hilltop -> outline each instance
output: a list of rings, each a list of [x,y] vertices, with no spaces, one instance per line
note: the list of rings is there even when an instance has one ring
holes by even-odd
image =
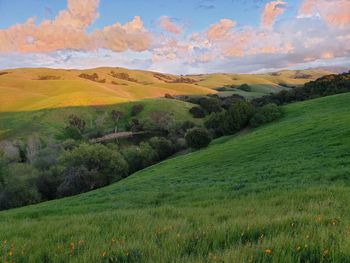
[[[231,86],[220,94],[238,94],[248,97],[256,97],[273,92],[277,92],[290,86],[298,86],[332,72],[320,69],[300,71],[284,71],[267,74],[209,74],[190,76],[180,76],[147,71],[135,70],[120,68],[99,68],[84,70],[71,70],[40,68],[24,68],[22,69],[0,70],[0,112],[17,112],[77,106],[98,106],[122,103],[150,98],[157,98],[162,97],[166,94],[177,95],[189,94],[193,95],[218,93],[218,87]],[[251,92],[235,89],[243,84],[251,85]]]
[[[113,185],[77,196],[12,210],[0,212],[0,236],[2,257],[16,261],[27,260],[31,262],[49,261],[92,262],[201,262],[205,261],[236,262],[349,262],[350,254],[349,232],[350,214],[346,208],[350,201],[349,186],[350,110],[349,93],[292,104],[284,107],[284,116],[281,120],[246,133],[218,139],[207,149],[170,159],[141,171]]]

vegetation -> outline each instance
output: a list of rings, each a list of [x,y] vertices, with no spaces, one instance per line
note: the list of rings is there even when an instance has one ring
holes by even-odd
[[[251,119],[250,120],[250,125],[253,127],[257,127],[267,123],[269,123],[280,118],[282,114],[281,108],[280,108],[275,104],[270,103],[272,104],[267,104],[257,109],[255,113]]]
[[[61,261],[80,262],[88,261],[101,262],[109,261],[134,262],[212,262],[347,262],[350,256],[348,232],[350,213],[346,208],[350,200],[348,169],[350,144],[349,129],[349,93],[284,106],[284,117],[273,124],[260,127],[249,133],[216,139],[207,149],[170,159],[139,172],[115,184],[77,196],[7,211],[0,212],[0,223],[1,257],[8,261],[23,262]]]
[[[195,128],[188,130],[185,136],[185,137],[187,144],[190,148],[197,149],[203,148],[208,146],[211,141],[211,137],[209,132],[206,129],[202,128]]]
[[[341,93],[350,92],[350,72],[346,73],[334,75],[328,75],[307,83],[302,87],[298,87],[288,90],[284,90],[278,93],[269,95],[264,97],[255,99],[253,103],[257,105],[262,105],[270,103],[274,103],[278,105],[282,105],[288,103],[322,97]]]

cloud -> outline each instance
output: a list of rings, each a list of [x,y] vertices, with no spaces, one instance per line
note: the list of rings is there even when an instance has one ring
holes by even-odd
[[[219,40],[225,37],[230,30],[236,25],[236,22],[230,19],[221,19],[219,22],[210,26],[207,32],[207,34],[209,41],[214,41]]]
[[[287,3],[281,0],[277,0],[279,1],[273,1],[269,3],[266,4],[262,15],[262,19],[261,23],[263,27],[270,28],[272,27],[275,22],[275,21],[279,15],[283,14],[285,11],[285,7],[287,4]]]
[[[135,51],[144,51],[150,48],[152,39],[151,34],[144,28],[144,24],[139,16],[135,16],[133,20],[123,25],[119,23],[106,27],[101,30],[95,30],[90,37],[90,41],[94,49],[103,48],[109,49],[116,52],[120,52],[125,51],[129,49]]]
[[[141,51],[148,49],[151,44],[151,34],[145,29],[141,18],[137,16],[131,21],[123,25],[118,23],[106,27],[101,30],[96,30],[91,34],[87,33],[86,29],[90,26],[99,15],[97,9],[99,2],[98,0],[69,0],[67,9],[62,11],[52,20],[45,19],[37,26],[34,18],[29,18],[24,24],[18,24],[6,29],[0,31],[0,52],[20,52],[24,53],[35,52],[50,52],[67,49],[76,50],[95,50],[99,48],[107,48],[117,52],[128,50]]]
[[[350,0],[331,0],[333,1],[325,0],[305,0],[301,6],[299,10],[299,17],[305,17],[318,16],[325,20],[328,25],[339,27],[345,27],[350,25]]]
[[[261,26],[244,26],[231,19],[225,18],[219,20],[201,31],[193,32],[189,35],[184,34],[183,28],[166,16],[160,17],[158,21],[162,31],[148,31],[139,15],[123,25],[117,22],[99,29],[89,30],[99,15],[97,11],[99,0],[69,0],[67,8],[51,19],[45,19],[37,24],[34,18],[29,18],[25,23],[14,25],[6,29],[0,30],[0,68],[31,66],[82,68],[102,66],[121,66],[183,74],[222,71],[244,72],[315,65],[338,61],[344,65],[350,61],[350,48],[348,44],[350,40],[349,0],[305,0],[299,7],[298,15],[287,17],[275,24],[275,20],[285,11],[287,3],[280,0],[267,3],[262,12]],[[209,4],[213,2],[206,1],[200,3]]]
[[[168,32],[175,34],[181,34],[182,32],[182,28],[177,25],[176,24],[172,22],[170,18],[166,16],[161,16],[159,20],[159,24],[162,29]]]

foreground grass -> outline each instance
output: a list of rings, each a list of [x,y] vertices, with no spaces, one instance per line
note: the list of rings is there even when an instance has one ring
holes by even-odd
[[[285,108],[285,117],[280,121],[239,136],[222,138],[214,142],[208,149],[171,159],[144,170],[114,185],[78,196],[8,211],[0,212],[0,257],[2,261],[31,262],[331,262],[350,262],[350,151],[350,93],[291,105]]]

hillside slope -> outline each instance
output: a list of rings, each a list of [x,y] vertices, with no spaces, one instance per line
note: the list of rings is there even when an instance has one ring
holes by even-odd
[[[349,93],[285,106],[285,117],[279,121],[245,134],[218,139],[207,149],[171,159],[137,173],[114,185],[78,196],[8,211],[0,212],[0,256],[6,260],[37,262],[59,262],[63,260],[74,262],[206,262],[350,262],[350,210],[346,209],[350,201],[350,114]]]
[[[0,71],[0,112],[15,112],[76,106],[97,106],[120,103],[148,98],[155,98],[162,97],[166,94],[178,95],[185,94],[206,94],[217,93],[214,89],[226,85],[240,85],[244,83],[252,85],[253,93],[249,94],[239,91],[236,92],[249,97],[257,96],[283,89],[283,85],[300,85],[331,72],[323,70],[303,71],[284,71],[272,74],[251,75],[247,74],[215,74],[191,76],[179,76],[139,70],[132,70],[121,68],[100,68],[84,70],[72,70],[37,68],[31,69],[17,69]]]

